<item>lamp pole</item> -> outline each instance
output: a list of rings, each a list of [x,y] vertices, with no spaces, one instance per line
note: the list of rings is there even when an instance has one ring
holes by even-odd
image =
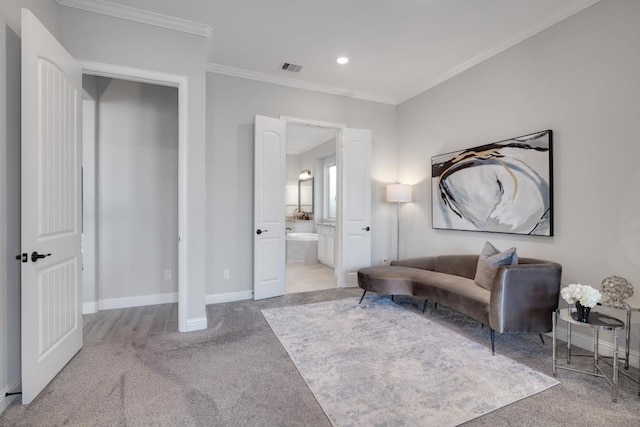
[[[399,260],[400,258],[400,248],[399,244],[400,240],[400,203],[402,203],[398,201],[397,203],[396,201],[397,224],[397,255],[396,259]]]
[[[400,203],[412,202],[412,186],[407,184],[389,184],[386,189],[387,191],[387,196],[386,201],[392,203],[396,203],[397,238],[397,259],[401,258],[400,257]]]

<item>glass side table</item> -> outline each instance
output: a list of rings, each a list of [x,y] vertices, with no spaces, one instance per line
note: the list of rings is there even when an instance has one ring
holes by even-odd
[[[589,316],[588,322],[578,322],[575,318],[576,313],[567,309],[558,309],[552,313],[552,372],[555,377],[557,374],[557,369],[561,369],[590,375],[603,378],[612,386],[612,401],[617,403],[618,391],[618,346],[619,330],[625,326],[625,323],[618,319],[598,312],[591,312]],[[593,332],[593,350],[594,368],[592,372],[577,369],[569,367],[571,363],[571,331],[572,325],[582,326],[586,326],[591,328]],[[599,366],[599,331],[602,330],[612,330],[614,334],[614,342],[612,371],[612,378],[609,378]],[[567,356],[566,365],[558,365],[556,358],[556,340],[557,336],[556,329],[558,317],[567,323]],[[585,355],[574,355],[577,356],[587,356]]]
[[[638,394],[640,397],[640,356],[639,359],[639,366],[637,379],[628,373],[629,368],[630,352],[631,324],[631,318],[632,312],[640,312],[640,307],[623,306],[607,304],[608,303],[601,304],[597,304],[605,307],[620,310],[626,312],[625,339],[625,358],[623,359],[624,363],[624,370],[619,368],[619,372],[631,380],[637,383],[638,387]],[[608,363],[605,358],[605,363]]]

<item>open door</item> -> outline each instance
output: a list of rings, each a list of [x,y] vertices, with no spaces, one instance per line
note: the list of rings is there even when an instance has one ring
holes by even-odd
[[[28,9],[22,9],[22,252],[21,334],[22,338],[22,404],[29,404],[78,351],[82,346],[81,269],[81,125],[82,102],[81,97],[82,71],[80,66]]]
[[[254,300],[284,295],[285,291],[285,208],[286,140],[286,121],[263,116],[256,116],[255,123],[254,204]]]
[[[347,129],[342,131],[341,158],[341,184],[342,189],[340,210],[341,214],[341,244],[339,248],[339,258],[341,262],[339,266],[339,286],[344,287],[357,286],[357,269],[371,265],[371,131],[363,129]]]

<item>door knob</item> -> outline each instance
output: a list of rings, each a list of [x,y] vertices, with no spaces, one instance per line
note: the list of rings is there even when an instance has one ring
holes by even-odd
[[[260,235],[261,234],[264,232],[264,233],[268,232],[268,230],[264,230],[258,229],[256,232],[256,234]]]
[[[368,226],[364,228],[361,229],[364,231],[370,231],[371,228]]]
[[[32,262],[37,262],[38,259],[42,259],[46,257],[51,256],[51,253],[45,254],[38,254],[37,250],[36,252],[35,250],[33,253],[32,251],[31,258]]]

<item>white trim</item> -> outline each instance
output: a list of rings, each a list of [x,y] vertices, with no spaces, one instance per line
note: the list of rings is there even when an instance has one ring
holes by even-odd
[[[208,37],[212,31],[212,27],[206,24],[148,11],[103,0],[56,0],[58,5],[109,16],[168,29],[196,35],[204,37]]]
[[[98,302],[93,301],[95,302],[87,302],[83,303],[82,312],[83,316],[85,314],[92,314],[97,313],[98,309]]]
[[[544,30],[599,2],[601,0],[575,0],[568,4],[556,14],[543,21],[531,26],[523,28],[504,41],[482,52],[470,59],[454,67],[447,72],[434,79],[419,86],[408,95],[398,97],[396,106],[440,84],[502,52],[520,43]]]
[[[178,127],[179,131],[178,142],[178,272],[178,331],[183,332],[187,331],[189,286],[188,265],[188,188],[187,170],[188,147],[188,78],[184,76],[128,67],[83,60],[78,60],[83,69],[84,74],[94,75],[173,87],[178,87]]]
[[[345,129],[347,125],[338,123],[321,121],[291,116],[285,116],[281,115],[279,118],[286,121],[288,123],[293,123],[314,126],[321,127],[334,128],[340,130]]]
[[[207,328],[207,320],[206,315],[205,317],[201,317],[192,319],[188,319],[187,324],[187,329],[184,331],[180,331],[183,332],[190,332],[195,331],[202,330]]]
[[[593,350],[593,335],[576,332],[576,328],[572,327],[571,337],[572,347],[577,347],[592,352]],[[600,335],[599,346],[600,354],[610,358],[613,354],[613,342],[604,339],[602,332]],[[562,346],[566,347],[567,328],[563,326],[558,326],[556,330],[558,342],[558,349]],[[639,368],[639,362],[640,352],[636,349],[630,349],[629,361],[631,367]],[[624,357],[624,347],[625,343],[624,330],[620,330],[618,343],[619,358]]]
[[[88,74],[92,75],[138,82],[179,88],[181,84],[186,84],[187,77],[155,71],[92,61],[80,59],[76,59],[83,69],[83,74]]]
[[[236,292],[222,293],[212,294],[206,295],[206,305],[222,303],[237,301],[246,300],[253,300],[253,292],[249,290],[250,291],[242,291]]]
[[[14,399],[19,397],[19,395],[7,396],[6,397],[6,393],[19,391],[21,388],[21,376],[18,376],[16,379],[0,391],[1,395],[0,396],[0,414],[12,403]]]
[[[301,89],[364,100],[369,101],[393,105],[397,105],[397,101],[395,98],[381,95],[353,91],[348,89],[314,83],[297,79],[248,70],[214,63],[209,63],[205,66],[207,72],[235,77]]]
[[[121,298],[107,299],[102,299],[98,301],[98,310],[106,310],[153,305],[170,303],[174,303],[178,302],[178,293],[170,293]]]

